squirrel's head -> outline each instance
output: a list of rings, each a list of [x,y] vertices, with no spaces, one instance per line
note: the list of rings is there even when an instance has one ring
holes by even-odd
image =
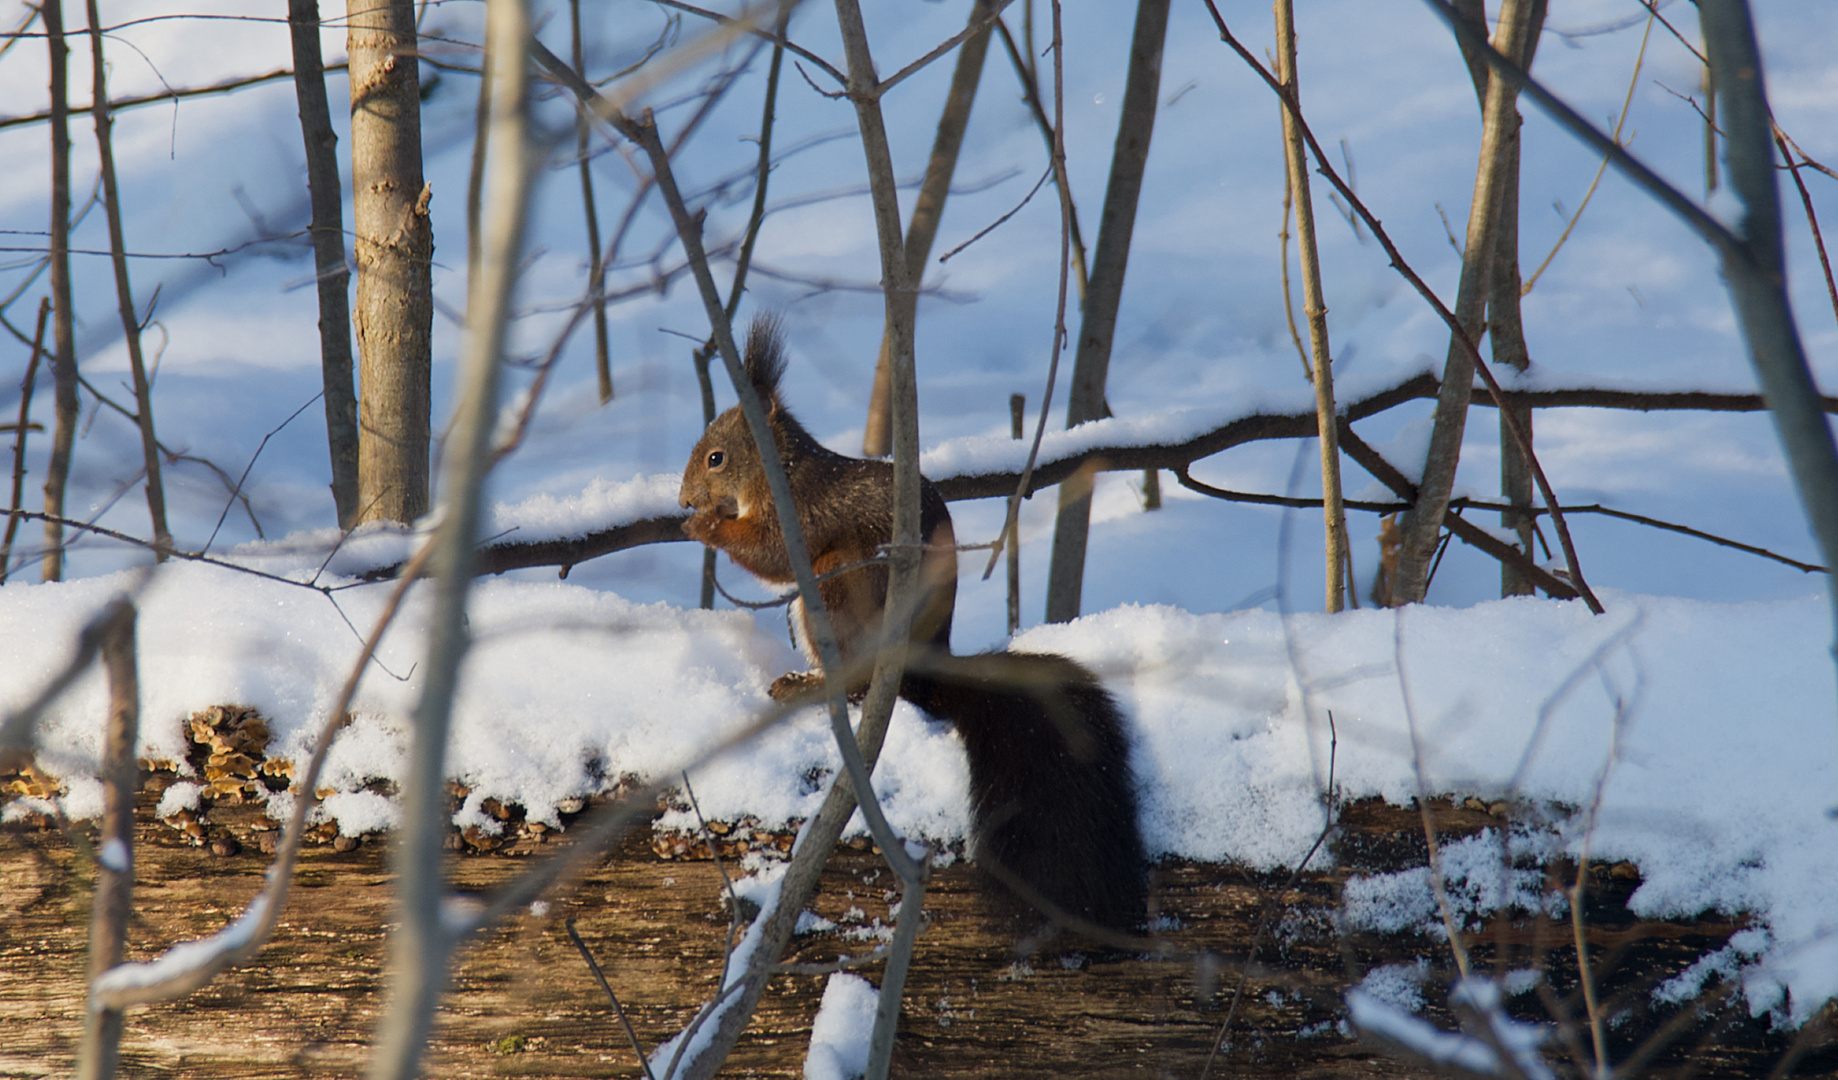
[[[679,494],[679,505],[694,511],[683,530],[693,538],[706,542],[720,520],[747,517],[759,506],[771,507],[759,451],[739,405],[724,412],[710,424],[692,452],[684,472]],[[744,355],[744,370],[775,428],[783,413],[778,387],[785,365],[782,327],[775,316],[761,313],[751,324]]]

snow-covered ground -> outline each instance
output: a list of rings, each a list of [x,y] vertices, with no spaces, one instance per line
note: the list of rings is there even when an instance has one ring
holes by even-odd
[[[1689,538],[1597,517],[1572,520],[1583,563],[1609,614],[1544,600],[1498,601],[1495,564],[1455,545],[1423,607],[1322,616],[1317,516],[1200,499],[1164,480],[1165,509],[1143,514],[1127,474],[1100,482],[1081,622],[1024,631],[1016,647],[1068,652],[1100,670],[1133,716],[1149,843],[1159,853],[1272,867],[1293,862],[1320,829],[1331,710],[1342,795],[1520,794],[1600,810],[1591,852],[1640,864],[1642,914],[1746,911],[1766,933],[1723,960],[1757,1008],[1797,1021],[1838,990],[1838,825],[1832,820],[1838,715],[1823,578]],[[520,801],[536,816],[620,773],[667,776],[760,708],[769,678],[796,664],[779,612],[694,611],[700,550],[670,544],[479,584],[450,766],[473,797]],[[1303,409],[1309,399],[1281,312],[1277,254],[1282,185],[1276,104],[1221,44],[1200,6],[1176,7],[1162,98],[1111,374],[1117,429],[1192,430],[1259,408]],[[1464,222],[1479,130],[1472,89],[1449,35],[1418,3],[1335,0],[1300,11],[1304,103],[1324,143],[1345,145],[1361,193],[1432,285],[1451,296],[1458,264],[1437,212]],[[1536,385],[1754,391],[1712,254],[1612,173],[1525,303]],[[587,338],[572,341],[526,443],[492,481],[500,528],[552,535],[664,509],[702,418],[684,335],[702,336],[699,302],[681,284],[610,308],[617,401],[598,405]],[[212,703],[249,703],[271,718],[279,756],[297,756],[328,711],[388,586],[320,592],[203,565],[170,565],[142,594],[143,739],[148,756],[182,758],[181,718]],[[295,239],[211,260],[138,258],[132,265],[142,308],[160,291],[149,338],[161,439],[239,474],[265,437],[318,391],[316,316],[307,250]],[[866,197],[795,202],[862,183],[851,116],[787,71],[776,140],[791,153],[776,170],[749,306],[783,312],[792,340],[788,402],[829,446],[856,450],[880,326],[876,293],[813,288],[815,278],[873,287],[879,273]],[[130,250],[149,255],[211,252],[302,228],[307,206],[291,83],[123,111],[116,128]],[[1540,412],[1540,456],[1561,496],[1685,523],[1809,561],[1818,560],[1763,414]],[[1051,327],[1058,212],[1044,193],[995,233],[929,273],[918,335],[927,468],[950,471],[1007,454],[1008,394],[1025,392],[1036,416]],[[1341,399],[1400,381],[1446,349],[1446,335],[1366,236],[1344,226],[1316,187]],[[171,5],[225,18],[146,21],[156,4],[107,4],[112,85],[123,97],[288,66],[286,27],[229,0]],[[315,576],[333,524],[321,414],[313,404],[266,443],[246,487],[268,542],[234,509],[212,549],[301,582]],[[136,578],[141,553],[82,541],[67,585],[37,585],[30,557],[0,593],[0,709],[22,702],[58,667],[85,617]],[[332,756],[328,810],[352,832],[388,824],[392,807],[362,783],[397,775],[423,629],[412,599]],[[952,248],[1019,202],[1045,162],[1001,49],[993,49],[937,250]],[[1067,11],[1067,144],[1082,220],[1095,240],[1128,38],[1128,5],[1076,5]],[[1838,162],[1838,28],[1821,0],[1756,5],[1778,123],[1816,159]],[[805,715],[695,773],[704,812],[781,822],[806,815],[833,754],[823,722]],[[1555,0],[1536,69],[1558,93],[1601,122],[1620,110],[1645,22],[1632,0]],[[948,731],[901,707],[876,779],[895,825],[938,842],[961,838],[967,819],[961,751]],[[544,176],[514,347],[535,354],[564,320],[585,270],[578,182],[570,162]],[[475,83],[447,69],[423,106],[440,299],[450,313],[463,307],[463,206]],[[1689,192],[1703,192],[1701,122],[1679,95],[1697,92],[1697,62],[1656,27],[1628,120],[1634,150]],[[24,286],[5,316],[29,333],[48,187],[43,125],[2,126],[0,298]],[[1528,110],[1522,256],[1530,274],[1581,199],[1597,162]],[[134,431],[103,407],[78,442],[73,507],[110,527],[144,534]],[[679,168],[692,191],[750,168],[765,63],[761,55],[689,146]],[[70,778],[69,811],[94,813],[102,690],[90,677],[47,718],[44,764]],[[79,359],[95,386],[123,401],[126,362],[106,259],[78,257]],[[1838,336],[1802,214],[1788,196],[1790,278],[1808,353],[1827,386],[1838,380]],[[1310,445],[1260,443],[1197,467],[1200,479],[1239,490],[1310,493]],[[867,17],[884,72],[961,27],[966,4],[873,4]],[[899,174],[921,171],[949,62],[905,82],[886,101]],[[665,24],[659,9],[625,5],[589,24],[590,66],[605,73],[636,58]],[[226,503],[215,475],[181,462],[167,481],[179,546],[202,547]],[[967,651],[1003,641],[1004,586],[965,558],[956,646]],[[0,58],[0,98],[14,115],[44,107],[43,40],[27,38]],[[1050,493],[1023,513],[1023,612],[1037,623],[1052,516]],[[469,64],[480,8],[435,2],[426,17],[437,60]],[[1422,881],[1396,879],[1355,894],[1361,919],[1428,922]],[[644,282],[669,226],[654,199],[639,214],[613,288]],[[1428,402],[1360,423],[1366,438],[1402,461],[1423,442]],[[1484,410],[1471,426],[1461,486],[1496,491],[1497,437]],[[603,224],[622,210],[635,182],[617,152],[595,158]],[[827,11],[813,4],[793,21],[793,37],[826,58],[841,56]],[[710,203],[710,236],[737,231],[752,193],[744,181]],[[459,329],[436,318],[436,416],[444,414]],[[1261,53],[1270,38],[1265,5],[1223,4],[1236,32]],[[963,541],[993,536],[1002,508],[989,502],[953,506]],[[1478,911],[1497,855],[1451,849]],[[1511,841],[1578,848],[1582,816]],[[1375,522],[1355,516],[1359,579],[1370,580]],[[94,141],[75,123],[79,192],[94,178]],[[106,248],[100,207],[83,218],[76,246]],[[1838,221],[1838,185],[1810,175],[1817,208]],[[71,85],[88,87],[87,53],[73,37]],[[1389,497],[1349,464],[1349,496]],[[707,69],[659,91],[660,106],[697,86]],[[542,32],[565,55],[566,11]],[[36,438],[27,464],[36,491],[46,440]],[[41,376],[32,415],[50,417],[49,382]],[[1691,5],[1660,6],[1690,36]],[[690,110],[659,108],[667,132]]]

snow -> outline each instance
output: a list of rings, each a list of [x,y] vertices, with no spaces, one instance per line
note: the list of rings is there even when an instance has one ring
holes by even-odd
[[[1293,865],[1323,827],[1332,713],[1338,794],[1407,803],[1425,792],[1591,808],[1597,818],[1532,815],[1443,847],[1441,865],[1456,919],[1543,904],[1527,861],[1581,852],[1638,865],[1640,916],[1743,915],[1753,928],[1660,989],[1671,1001],[1735,979],[1753,1010],[1796,1024],[1838,991],[1838,759],[1831,620],[1820,578],[1691,539],[1596,517],[1570,523],[1607,615],[1545,600],[1499,600],[1495,565],[1454,545],[1423,608],[1319,615],[1321,534],[1317,515],[1207,501],[1164,480],[1164,509],[1143,514],[1128,475],[1106,474],[1096,488],[1083,620],[1024,631],[1015,647],[1068,653],[1098,669],[1130,713],[1148,844],[1158,854],[1271,868]],[[253,518],[233,507],[212,552],[281,580],[174,562],[140,583],[144,553],[84,539],[71,551],[71,582],[43,586],[24,546],[0,595],[0,711],[15,708],[63,665],[82,623],[122,590],[140,605],[141,756],[184,761],[188,713],[228,702],[260,708],[274,732],[270,755],[303,761],[391,587],[354,576],[407,558],[428,528],[367,527],[341,542],[331,520],[322,413],[307,404],[320,387],[310,260],[297,239],[214,260],[135,260],[138,304],[159,290],[155,408],[164,441],[249,478]],[[455,823],[495,828],[483,800],[514,802],[553,825],[558,804],[635,777],[667,779],[767,707],[766,684],[799,663],[779,612],[695,611],[699,548],[668,543],[553,571],[532,569],[477,583],[448,769],[471,790]],[[1274,104],[1221,47],[1202,10],[1173,13],[1160,114],[1109,381],[1115,419],[1059,431],[1071,355],[1064,356],[1042,461],[1098,445],[1175,443],[1239,417],[1312,408],[1284,323],[1275,267],[1281,184]],[[669,226],[654,199],[639,215],[611,288],[638,290],[609,311],[617,399],[599,404],[586,334],[566,349],[522,446],[493,476],[487,536],[555,540],[677,511],[676,477],[702,423],[685,341],[704,325],[693,289],[646,289]],[[1755,392],[1713,255],[1613,172],[1525,305],[1534,367],[1511,386]],[[1437,217],[1464,220],[1478,126],[1466,71],[1447,35],[1420,6],[1326,0],[1299,13],[1309,119],[1358,160],[1358,187],[1427,281],[1452,300],[1457,267]],[[967,300],[921,299],[918,340],[925,471],[936,478],[1020,468],[1030,442],[1008,438],[1008,394],[1026,392],[1030,436],[1042,405],[1059,208],[1043,197],[926,279]],[[1769,422],[1761,415],[1540,410],[1539,457],[1561,497],[1673,520],[1818,561]],[[132,250],[208,252],[300,228],[307,213],[291,85],[120,112],[116,129]],[[778,143],[809,146],[777,166],[758,262],[779,272],[873,285],[880,275],[866,199],[787,204],[861,179],[847,112],[787,79]],[[1338,399],[1344,404],[1438,366],[1448,335],[1366,239],[1336,222],[1317,188]],[[755,276],[746,309],[780,310],[792,342],[786,401],[827,446],[854,453],[882,321],[878,296]],[[350,834],[390,827],[427,627],[421,587],[380,649],[327,763],[322,815]],[[826,722],[813,710],[690,773],[705,814],[778,826],[809,817],[837,763]],[[285,27],[241,19],[143,22],[111,36],[113,90],[127,96],[288,66]],[[1821,0],[1756,5],[1776,118],[1816,159],[1838,160],[1838,29]],[[1067,11],[1069,169],[1088,237],[1094,234],[1120,95],[1126,4]],[[891,822],[913,838],[954,845],[969,826],[963,754],[952,732],[901,705],[875,779]],[[944,251],[1009,209],[1040,168],[1040,142],[994,55],[958,177],[1014,177],[952,196],[938,241]],[[464,196],[475,83],[450,70],[423,105],[440,303],[464,308]],[[552,168],[538,204],[513,350],[539,355],[584,274],[575,173]],[[1689,192],[1701,190],[1701,121],[1664,89],[1696,86],[1696,61],[1657,34],[1629,121],[1637,153]],[[43,811],[97,817],[104,685],[93,670],[45,716],[40,763],[67,784],[57,803],[12,799],[0,820]],[[76,515],[144,535],[136,431],[101,408],[79,439],[71,503]],[[1526,109],[1522,258],[1529,269],[1550,249],[1597,161]],[[1586,116],[1619,110],[1639,32],[1547,39],[1537,70]],[[759,63],[679,157],[689,191],[751,167]],[[78,353],[94,384],[118,393],[126,365],[106,259],[77,259]],[[1444,934],[1425,870],[1349,881],[1347,918],[1370,929]],[[1198,463],[1199,479],[1239,490],[1312,495],[1313,445],[1258,443]],[[1809,356],[1828,388],[1838,376],[1838,345],[1813,248],[1789,194],[1788,273]],[[0,128],[0,227],[43,230],[43,127]],[[961,26],[962,4],[874,5],[868,17],[885,71]],[[922,71],[885,99],[899,170],[919,169],[949,64]],[[203,547],[227,501],[214,473],[179,461],[166,477],[180,547]],[[966,554],[955,631],[960,652],[1005,644],[1005,592]],[[1046,492],[1021,507],[1022,611],[1038,618],[1056,500]],[[1417,469],[1431,405],[1420,401],[1357,426],[1408,475]],[[1482,410],[1469,423],[1459,490],[1497,490],[1497,424]],[[588,63],[604,71],[635,59],[656,25],[590,21]],[[17,48],[0,65],[9,113],[44,105],[43,49]],[[1551,26],[1583,28],[1626,13],[1606,0],[1557,0]],[[963,542],[994,537],[1003,508],[994,500],[952,506]],[[435,417],[446,416],[457,323],[436,322]],[[710,237],[733,235],[750,204],[744,185],[708,202]],[[595,158],[606,222],[632,190],[618,154]],[[430,5],[430,32],[476,40],[476,5]],[[826,57],[839,55],[833,25],[808,7],[792,35]],[[1376,520],[1353,516],[1357,578],[1370,584]],[[94,175],[94,142],[74,124],[77,187]],[[1389,501],[1391,493],[1349,465],[1347,494]],[[0,296],[32,274],[30,252],[0,268]],[[325,3],[327,61],[342,54],[338,4]],[[167,788],[161,814],[197,805],[189,779]],[[104,248],[99,209],[77,228],[76,247]],[[1259,52],[1268,20],[1248,11],[1234,28]],[[1822,214],[1838,212],[1828,178],[1807,177]],[[103,3],[105,22],[150,14],[156,6]],[[35,491],[49,440],[33,436],[26,464]],[[4,314],[17,324],[43,289],[35,282]],[[760,593],[724,559],[723,583],[744,596]],[[74,50],[70,83],[87,92],[87,51]],[[51,385],[41,372],[32,415],[49,418]],[[736,890],[777,895],[769,867]],[[241,14],[233,1],[188,0],[185,9]],[[505,398],[521,402],[530,376],[516,369]],[[346,113],[343,80],[332,77],[332,114]]]
[[[1467,977],[1451,989],[1450,1001],[1467,1004],[1489,1024],[1495,1037],[1491,1042],[1470,1034],[1442,1031],[1413,1014],[1411,1005],[1393,1001],[1362,986],[1351,991],[1347,998],[1352,1024],[1362,1032],[1409,1051],[1433,1064],[1446,1065],[1466,1075],[1523,1075],[1534,1080],[1549,1080],[1554,1075],[1536,1051],[1551,1033],[1551,1028],[1514,1021],[1499,1011],[1499,988],[1487,980]],[[1510,1070],[1500,1058],[1500,1050],[1510,1054],[1517,1070]]]
[[[223,957],[245,947],[265,918],[269,901],[265,893],[255,897],[239,917],[214,934],[194,941],[182,942],[169,948],[154,961],[121,963],[99,975],[91,982],[92,1002],[147,990],[192,975]]]
[[[863,1075],[866,1070],[879,995],[879,990],[861,976],[837,971],[829,976],[818,1012],[812,1023],[810,1046],[804,1069],[805,1080],[846,1080]]]

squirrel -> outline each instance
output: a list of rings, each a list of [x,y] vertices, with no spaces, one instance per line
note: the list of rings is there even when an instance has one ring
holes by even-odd
[[[1145,919],[1146,866],[1128,738],[1118,705],[1092,672],[1062,655],[1009,652],[953,656],[949,644],[957,575],[954,531],[944,497],[930,481],[921,482],[922,579],[926,594],[909,632],[909,659],[899,696],[956,728],[967,751],[973,809],[972,855],[991,885],[1005,884],[1024,905],[1113,931],[1132,933]],[[862,671],[848,689],[857,696],[867,685],[866,665],[878,639],[888,585],[888,567],[874,558],[892,537],[893,471],[890,461],[849,458],[823,447],[785,408],[778,389],[785,365],[783,334],[775,317],[759,316],[750,328],[744,356],[746,374],[767,412],[816,575],[842,570],[819,584],[847,671]],[[697,443],[684,473],[678,502],[692,511],[682,530],[772,585],[795,579],[760,457],[741,409],[733,407],[714,420]],[[772,697],[785,701],[819,689],[824,680],[802,603],[794,600],[792,620],[815,671],[782,675],[770,687]]]

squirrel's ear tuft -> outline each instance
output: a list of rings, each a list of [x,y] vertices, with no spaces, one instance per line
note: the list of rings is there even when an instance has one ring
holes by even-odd
[[[761,313],[756,315],[750,327],[744,357],[745,369],[751,383],[763,400],[776,401],[780,381],[786,364],[784,334],[781,322],[777,314]]]

